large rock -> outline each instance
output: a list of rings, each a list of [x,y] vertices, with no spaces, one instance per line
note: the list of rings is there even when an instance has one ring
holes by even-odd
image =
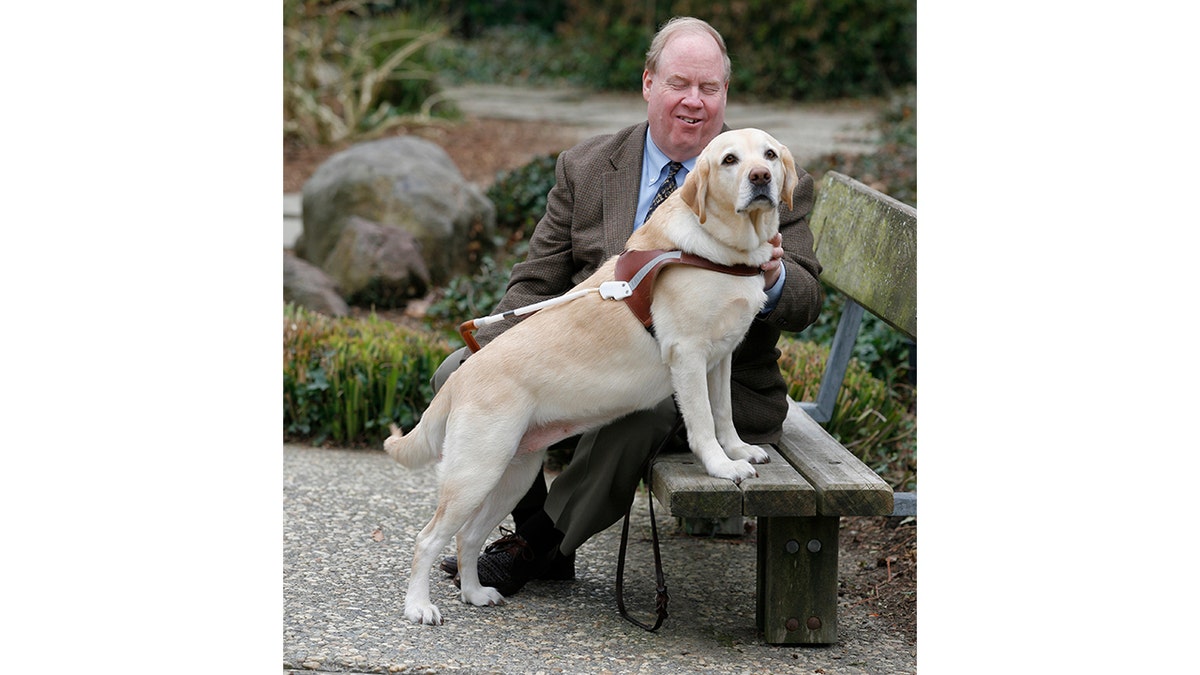
[[[412,136],[399,136],[358,144],[332,156],[319,167],[303,188],[303,231],[295,247],[297,254],[324,269],[351,218],[355,216],[381,225],[400,228],[410,233],[419,246],[433,285],[441,285],[456,275],[473,271],[475,266],[472,246],[478,247],[478,242],[489,242],[495,228],[495,208],[478,187],[466,180],[447,154],[435,144]]]
[[[336,245],[325,261],[324,269],[335,281],[349,304],[385,308],[403,307],[409,298],[423,297],[429,288],[430,274],[421,255],[420,247],[411,233],[398,227],[383,225],[352,215],[343,227]]]
[[[319,268],[285,251],[283,270],[284,276],[283,289],[285,302],[292,302],[307,309],[332,316],[346,316],[349,312],[349,307],[340,294],[336,283]]]

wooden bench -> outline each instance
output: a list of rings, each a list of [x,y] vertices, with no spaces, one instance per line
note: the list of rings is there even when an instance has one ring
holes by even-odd
[[[651,480],[652,495],[693,534],[709,528],[741,530],[742,518],[757,518],[757,625],[770,644],[830,644],[837,640],[837,584],[840,516],[915,515],[915,493],[897,498],[887,483],[825,431],[818,423],[830,420],[865,308],[915,341],[916,332],[916,210],[837,172],[826,173],[810,220],[817,256],[823,266],[822,280],[847,296],[816,402],[791,402],[779,448],[767,448],[772,461],[757,467],[759,476],[736,485],[729,481],[709,477],[689,453],[662,456],[655,462]]]

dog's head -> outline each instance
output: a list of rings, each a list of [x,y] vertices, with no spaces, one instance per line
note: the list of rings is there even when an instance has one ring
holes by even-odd
[[[724,132],[713,139],[704,149],[680,191],[682,199],[698,217],[701,224],[705,224],[710,214],[719,214],[721,222],[732,223],[738,220],[737,216],[749,217],[757,226],[765,212],[777,210],[781,199],[791,209],[793,192],[799,180],[793,156],[786,147],[770,135],[758,129],[741,129]]]

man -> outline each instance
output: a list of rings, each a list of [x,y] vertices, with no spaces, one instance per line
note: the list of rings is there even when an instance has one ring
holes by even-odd
[[[647,54],[642,86],[648,121],[585,141],[559,155],[545,214],[531,238],[528,259],[514,267],[506,292],[494,314],[564,294],[612,256],[620,253],[633,230],[647,218],[663,185],[681,186],[703,148],[727,127],[724,120],[731,65],[722,36],[706,22],[693,18],[675,18],[657,33]],[[591,536],[614,524],[627,511],[652,450],[669,434],[675,419],[675,405],[670,397],[651,410],[637,412],[579,437],[572,459],[548,490],[541,475],[513,513],[516,532],[492,543],[478,561],[481,582],[511,596],[530,579],[574,579],[574,550]],[[767,304],[733,355],[732,397],[734,422],[743,440],[753,444],[777,443],[787,411],[787,388],[777,366],[779,330],[799,331],[815,321],[823,299],[807,216],[813,205],[813,179],[801,169],[791,211],[781,205],[780,237],[773,260],[763,266]],[[464,347],[444,362],[433,379],[437,389],[468,355]],[[476,337],[483,346],[513,324],[508,322],[481,328]],[[448,557],[440,567],[455,575],[457,560]]]

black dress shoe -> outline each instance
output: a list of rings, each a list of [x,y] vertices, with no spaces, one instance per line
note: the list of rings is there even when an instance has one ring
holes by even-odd
[[[550,580],[574,580],[574,553],[564,556],[555,548],[545,555],[539,556],[521,535],[510,533],[486,547],[478,560],[478,574],[482,585],[496,588],[501,594],[507,596],[515,594],[531,579]],[[441,569],[454,577],[455,584],[459,585],[457,558],[452,556],[444,559],[440,564]]]

